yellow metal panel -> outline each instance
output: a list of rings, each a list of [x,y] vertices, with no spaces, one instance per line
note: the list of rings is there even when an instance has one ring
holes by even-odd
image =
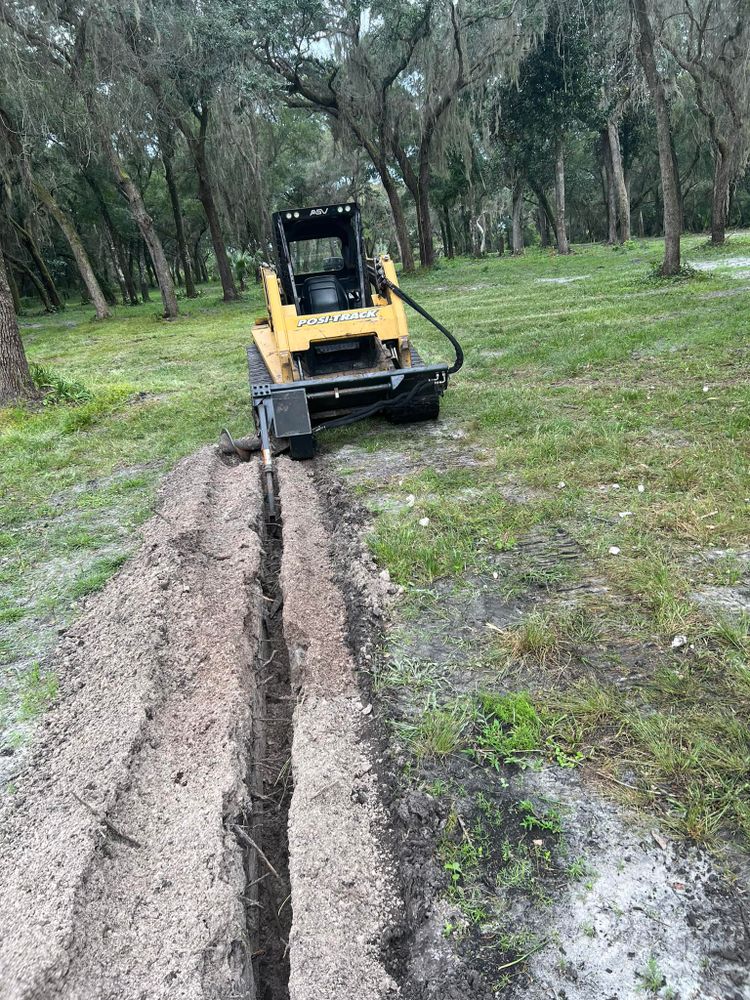
[[[289,366],[283,364],[276,343],[274,333],[268,325],[256,324],[253,328],[252,333],[255,343],[262,355],[270,374],[272,381],[277,384],[285,382],[292,381]],[[284,371],[286,367],[288,376],[285,378]]]
[[[386,288],[384,295],[373,294],[373,307],[299,316],[293,303],[285,305],[281,302],[280,284],[276,272],[270,268],[262,268],[261,272],[268,311],[269,326],[257,325],[253,328],[253,336],[269,368],[274,382],[287,382],[299,379],[290,354],[309,350],[310,343],[375,335],[382,341],[397,341],[401,364],[410,365],[407,320],[402,302]],[[394,284],[398,283],[394,264],[387,255],[380,259],[386,277]]]
[[[288,317],[287,336],[290,349],[294,352],[307,350],[312,342],[354,338],[365,335],[376,335],[381,340],[391,340],[398,337],[398,326],[392,306],[384,305],[365,308],[327,313],[298,316],[292,306],[292,314]]]

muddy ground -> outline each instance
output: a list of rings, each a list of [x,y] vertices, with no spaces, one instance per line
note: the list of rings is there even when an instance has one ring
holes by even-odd
[[[342,488],[333,458],[305,465],[279,460],[280,525],[268,524],[256,465],[225,466],[208,448],[181,463],[165,481],[158,512],[145,526],[141,548],[63,637],[54,659],[62,685],[0,815],[0,998],[227,998],[311,1000],[553,997],[570,1000],[656,996],[686,1000],[747,999],[750,948],[745,889],[704,852],[671,839],[646,816],[634,816],[584,770],[549,766],[497,771],[456,753],[440,771],[428,760],[415,761],[399,734],[423,702],[419,684],[378,685],[399,651],[430,663],[444,690],[464,692],[487,681],[466,671],[445,637],[445,620],[464,630],[464,651],[490,622],[501,625],[533,602],[533,594],[504,602],[483,580],[466,579],[459,600],[450,586],[438,587],[439,602],[398,633],[388,625],[398,616],[399,590],[379,575],[364,542],[370,518]],[[527,539],[527,557],[544,562],[576,557],[566,538]],[[467,857],[481,848],[483,874],[470,881]],[[369,457],[360,451],[347,460],[367,477]],[[519,884],[508,876],[512,866],[532,874]],[[477,913],[467,919],[469,892]]]

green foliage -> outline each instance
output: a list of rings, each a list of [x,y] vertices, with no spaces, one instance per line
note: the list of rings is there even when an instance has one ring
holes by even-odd
[[[536,829],[558,835],[562,832],[562,824],[560,814],[554,809],[540,811],[530,800],[523,800],[517,804],[516,810],[522,818],[521,823],[523,828],[530,831]]]
[[[44,671],[39,662],[33,664],[23,676],[20,689],[20,704],[18,714],[19,721],[32,721],[46,709],[56,697],[58,689],[58,682],[56,677],[51,671]]]
[[[643,991],[657,995],[666,982],[665,977],[658,964],[656,957],[652,954],[647,960],[642,970],[638,973],[640,982],[638,988]]]
[[[467,706],[458,702],[449,707],[441,707],[435,704],[435,700],[430,698],[419,721],[415,723],[400,723],[396,725],[397,734],[405,741],[418,758],[437,756],[446,756],[459,750],[463,744],[463,736],[468,724],[469,718]]]
[[[93,397],[92,392],[81,381],[67,379],[50,368],[39,364],[31,364],[30,369],[33,382],[36,387],[43,395],[43,405],[48,406],[60,404],[79,404],[90,401]]]
[[[485,693],[479,696],[479,730],[471,749],[471,754],[478,760],[498,769],[504,764],[527,764],[530,755],[541,749],[541,724],[536,711],[526,694],[518,693],[503,695]]]

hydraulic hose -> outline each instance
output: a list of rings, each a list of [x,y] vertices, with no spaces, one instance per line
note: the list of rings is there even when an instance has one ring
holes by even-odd
[[[348,425],[373,416],[377,413],[394,406],[402,406],[410,402],[426,384],[426,380],[420,380],[406,393],[393,399],[382,401],[354,410],[349,413],[316,426],[315,431],[324,430]]]
[[[372,267],[368,268],[370,278],[378,289],[386,286],[398,297],[412,308],[441,332],[449,341],[455,350],[455,361],[445,374],[455,374],[462,367],[464,360],[463,350],[458,340],[452,333],[398,286],[387,278],[382,272]],[[420,380],[403,396],[357,409],[341,417],[335,418],[317,426],[316,431],[349,425],[396,405],[401,406],[409,403],[425,385],[425,381]]]
[[[453,366],[448,369],[447,374],[454,374],[462,367],[464,360],[463,350],[458,340],[452,333],[398,286],[382,274],[379,282],[386,285],[393,293],[417,312],[443,334],[449,340],[455,351],[455,360]]]

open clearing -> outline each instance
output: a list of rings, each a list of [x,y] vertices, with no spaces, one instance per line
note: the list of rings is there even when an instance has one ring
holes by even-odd
[[[98,328],[84,311],[25,319],[29,356],[93,390],[87,403],[3,413],[1,576],[4,787],[0,839],[0,997],[41,997],[454,998],[661,998],[737,1000],[750,996],[747,886],[750,831],[750,540],[748,291],[734,263],[749,256],[750,237],[735,235],[722,255],[686,239],[690,262],[721,265],[682,281],[658,282],[648,272],[661,247],[648,241],[623,250],[581,246],[569,259],[532,251],[522,260],[449,261],[405,286],[462,339],[468,360],[434,425],[397,429],[375,422],[329,433],[314,463],[279,462],[280,529],[267,526],[255,465],[225,466],[205,444],[223,424],[242,433],[249,421],[243,350],[256,302],[220,306],[209,291],[178,324],[164,325],[141,306]],[[414,338],[427,362],[440,357],[440,341],[415,320]]]

